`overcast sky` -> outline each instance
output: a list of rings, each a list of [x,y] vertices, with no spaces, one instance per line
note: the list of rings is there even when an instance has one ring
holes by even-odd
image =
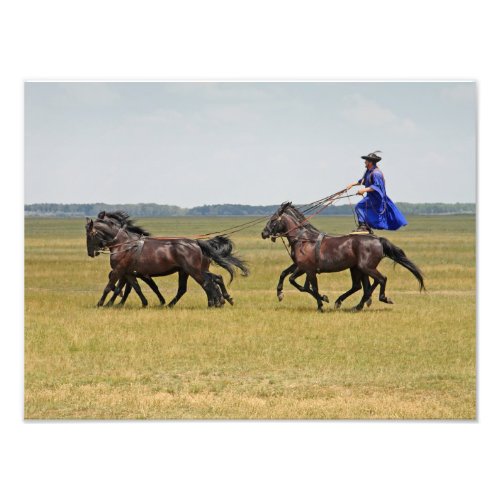
[[[384,172],[389,196],[395,201],[422,202],[475,202],[476,142],[476,88],[474,83],[27,83],[25,87],[25,202],[83,203],[88,202],[127,203],[151,202],[189,207],[217,203],[276,204],[286,200],[302,203],[320,198],[361,177],[365,166],[360,156],[375,150],[382,150],[380,167]]]

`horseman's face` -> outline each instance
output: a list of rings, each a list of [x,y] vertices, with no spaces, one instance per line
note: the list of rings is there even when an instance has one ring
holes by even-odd
[[[372,161],[366,160],[365,161],[365,167],[366,169],[370,169],[374,167],[374,163],[370,162]]]

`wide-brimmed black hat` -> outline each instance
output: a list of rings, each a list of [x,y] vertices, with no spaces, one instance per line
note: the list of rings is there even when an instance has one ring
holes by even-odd
[[[377,162],[382,160],[382,158],[381,157],[377,155],[377,153],[381,153],[381,151],[376,151],[360,158],[370,161],[374,163],[378,163]]]

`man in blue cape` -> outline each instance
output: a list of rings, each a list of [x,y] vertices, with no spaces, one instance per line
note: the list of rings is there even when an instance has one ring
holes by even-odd
[[[372,233],[372,229],[396,230],[408,224],[404,216],[392,201],[386,194],[385,181],[382,171],[378,168],[377,163],[383,159],[376,154],[381,152],[376,150],[375,152],[361,157],[365,162],[366,171],[362,178],[355,182],[350,184],[347,189],[357,185],[364,185],[365,187],[358,190],[357,194],[363,196],[366,192],[366,196],[356,205],[355,210],[359,225],[355,232],[367,233]]]

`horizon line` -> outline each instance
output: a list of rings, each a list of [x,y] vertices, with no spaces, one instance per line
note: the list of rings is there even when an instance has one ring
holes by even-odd
[[[206,206],[232,205],[261,207],[281,205],[281,203],[290,201],[292,200],[284,200],[283,202],[262,204],[225,202],[221,203],[204,203],[199,205],[189,206],[182,206],[174,204],[154,202],[106,202],[102,201],[84,202],[79,201],[75,202],[49,202],[45,201],[41,202],[24,202],[24,206],[45,204],[68,205],[154,205],[175,207],[183,209],[191,209]],[[437,201],[425,201],[411,202],[399,200],[395,202],[396,204],[400,203],[417,204],[477,204],[477,201],[457,201],[453,202]],[[332,206],[340,206],[349,205],[350,203],[343,202]],[[298,205],[306,205],[309,203],[295,202],[291,202]]]

